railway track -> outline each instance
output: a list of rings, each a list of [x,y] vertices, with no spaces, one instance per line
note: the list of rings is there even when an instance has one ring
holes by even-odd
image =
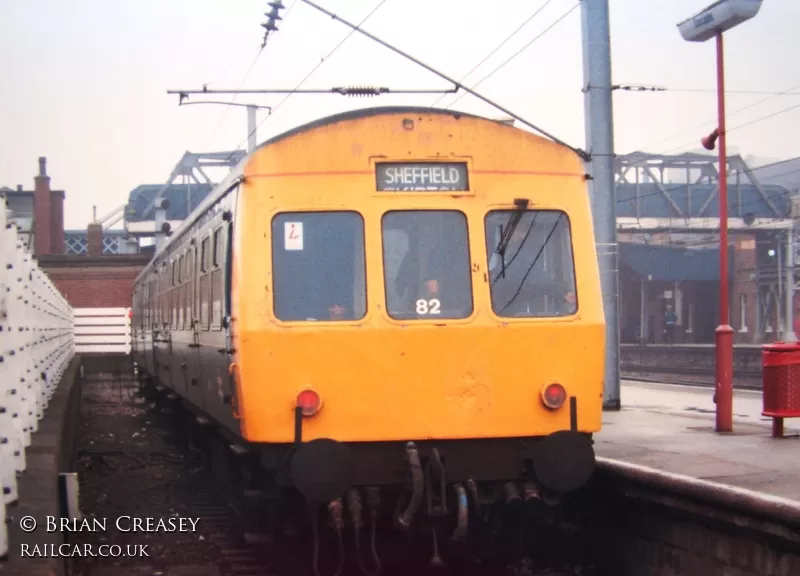
[[[385,522],[376,533],[382,575],[422,574],[477,576],[598,575],[679,573],[684,574],[726,573],[730,569],[742,574],[793,574],[792,567],[800,567],[800,542],[795,535],[800,523],[800,505],[782,504],[769,509],[748,494],[712,487],[705,483],[602,459],[597,472],[586,489],[564,501],[564,513],[557,521],[554,515],[528,532],[472,529],[466,552],[483,549],[480,563],[473,554],[453,555],[452,543],[441,537],[440,549],[445,565],[432,567],[431,534],[423,531],[402,535]],[[113,529],[71,533],[69,543],[83,545],[145,546],[147,554],[134,557],[70,557],[66,573],[71,576],[311,576],[312,546],[305,532],[274,535],[261,524],[257,507],[222,490],[203,453],[186,447],[167,414],[162,414],[137,395],[137,385],[131,378],[86,381],[79,444],[82,508],[88,519],[143,518],[190,518],[196,521],[196,530],[167,533],[129,533]],[[323,522],[320,535],[320,576],[337,574],[337,543],[333,531]],[[340,575],[363,574],[355,560],[352,526],[348,526],[342,546],[349,552]],[[364,564],[371,570],[368,531],[362,536]]]
[[[72,557],[67,562],[68,576],[190,575],[195,576],[300,576],[316,574],[312,568],[313,543],[307,526],[281,526],[277,533],[264,524],[258,503],[245,498],[211,465],[207,453],[185,443],[171,415],[143,398],[133,377],[98,378],[89,376],[84,382],[82,418],[78,444],[81,507],[88,521],[105,520],[105,529],[70,533],[67,542],[83,546],[118,545],[123,550],[143,548],[146,553],[123,557]],[[383,575],[418,573],[482,575],[593,574],[591,559],[581,552],[588,549],[579,530],[558,524],[536,531],[484,530],[471,526],[471,541],[457,549],[444,535],[438,538],[439,555],[444,561],[440,567],[433,560],[432,532],[424,529],[407,534],[400,533],[387,521],[378,524],[376,547]],[[363,573],[355,557],[356,544],[352,525],[346,521],[341,546],[327,523],[320,522],[319,545],[319,576],[337,574],[340,550],[346,551],[340,574],[368,574],[375,571],[370,551],[370,522],[367,518],[360,539]],[[116,519],[125,518],[188,519],[194,528],[180,532],[122,532],[115,527]]]
[[[177,438],[164,424],[164,419],[137,395],[138,385],[132,378],[109,380],[87,380],[84,385],[81,429],[79,433],[79,470],[81,481],[81,506],[88,519],[105,521],[106,530],[78,532],[70,536],[70,543],[98,547],[103,544],[117,545],[128,551],[131,546],[141,547],[133,557],[78,557],[69,559],[67,573],[75,576],[153,574],[179,572],[208,576],[236,576],[274,574],[276,567],[265,544],[267,535],[251,532],[244,518],[210,482],[201,454],[183,451]],[[186,518],[195,521],[194,527],[182,532],[122,532],[132,524],[126,519],[121,527],[116,525],[118,518]]]
[[[621,370],[621,378],[625,380],[704,387],[714,387],[716,377],[714,369],[702,369],[686,367],[670,366],[649,367],[645,370],[641,367],[627,367],[623,366]],[[762,371],[750,370],[736,370],[734,374],[734,388],[749,390],[761,390]]]

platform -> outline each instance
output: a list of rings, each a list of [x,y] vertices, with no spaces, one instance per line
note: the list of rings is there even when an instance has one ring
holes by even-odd
[[[734,396],[733,433],[721,434],[714,431],[715,415],[711,388],[635,382],[623,380],[621,391],[622,411],[603,414],[603,430],[596,435],[596,451],[598,455],[645,466],[800,501],[800,460],[797,456],[800,448],[800,419],[785,419],[785,439],[771,438],[771,420],[761,416],[761,391],[737,390]]]

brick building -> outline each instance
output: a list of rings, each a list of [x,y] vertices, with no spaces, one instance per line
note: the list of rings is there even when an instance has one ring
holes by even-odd
[[[87,250],[85,254],[66,254],[64,223],[64,209],[65,191],[51,189],[50,178],[46,170],[46,157],[39,159],[39,170],[34,179],[34,190],[24,190],[22,186],[0,188],[0,193],[5,196],[10,213],[10,220],[15,221],[42,269],[46,271],[54,283],[73,307],[127,307],[131,305],[133,282],[143,268],[150,260],[153,254],[104,254],[104,234],[101,224],[91,223],[87,228]]]
[[[16,222],[20,234],[27,242],[29,248],[36,254],[57,254],[64,253],[64,224],[63,209],[65,194],[64,190],[51,190],[50,179],[46,172],[46,158],[42,157],[39,161],[39,171],[35,177],[33,190],[24,190],[21,184],[14,189],[6,187],[0,188],[0,192],[6,199],[7,206],[11,213],[11,219]],[[34,234],[34,221],[37,229]]]

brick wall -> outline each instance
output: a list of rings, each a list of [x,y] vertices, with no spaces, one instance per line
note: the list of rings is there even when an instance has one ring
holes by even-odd
[[[780,520],[754,515],[748,512],[713,506],[701,499],[694,500],[672,493],[667,494],[621,478],[614,474],[598,470],[588,489],[570,498],[564,506],[568,519],[580,526],[601,574],[644,576],[792,576],[800,574],[800,547],[797,536],[797,526]]]
[[[49,276],[55,285],[73,307],[131,307],[133,282],[152,256],[147,254],[120,254],[99,256],[75,255],[39,256],[39,264]]]

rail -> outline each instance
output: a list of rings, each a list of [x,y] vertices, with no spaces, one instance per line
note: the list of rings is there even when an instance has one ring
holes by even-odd
[[[18,477],[26,468],[26,450],[31,444],[31,437],[39,428],[39,423],[60,380],[75,352],[73,329],[73,311],[68,303],[28,251],[16,224],[8,219],[6,198],[0,193],[0,482],[3,486],[0,501],[0,559],[8,555],[8,538],[6,520],[6,506],[18,500]]]
[[[130,308],[74,308],[74,329],[76,352],[80,354],[130,354],[132,346]]]

